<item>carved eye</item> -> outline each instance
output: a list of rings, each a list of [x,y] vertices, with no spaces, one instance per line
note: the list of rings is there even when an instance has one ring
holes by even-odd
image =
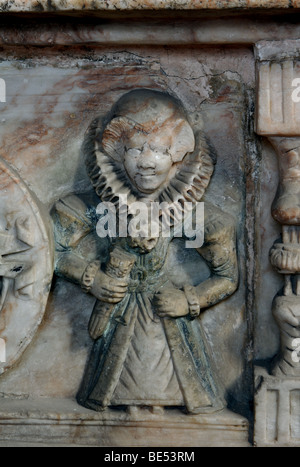
[[[142,151],[141,149],[133,148],[127,148],[125,147],[126,154],[130,156],[131,157],[139,157],[139,155],[140,155]]]
[[[152,149],[155,154],[164,155],[162,156],[167,156],[169,157],[170,155],[169,148],[163,147],[157,147]]]

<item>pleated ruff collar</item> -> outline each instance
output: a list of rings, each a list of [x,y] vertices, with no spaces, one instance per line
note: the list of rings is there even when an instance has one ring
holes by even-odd
[[[138,201],[149,203],[153,201],[160,203],[167,203],[172,207],[171,212],[170,225],[176,227],[177,222],[182,222],[182,216],[185,211],[185,205],[188,204],[193,207],[200,202],[209,183],[214,169],[214,164],[210,155],[211,149],[204,136],[199,136],[196,145],[196,150],[192,153],[188,153],[185,157],[182,162],[176,164],[176,170],[174,175],[162,189],[154,193],[154,196],[145,197],[145,194],[141,193],[133,186],[128,177],[122,163],[115,161],[102,150],[100,141],[101,129],[100,119],[96,119],[91,125],[86,135],[84,146],[84,151],[86,158],[86,162],[87,172],[98,197],[104,202],[111,202],[118,210],[120,201],[126,197],[129,211],[132,204]]]

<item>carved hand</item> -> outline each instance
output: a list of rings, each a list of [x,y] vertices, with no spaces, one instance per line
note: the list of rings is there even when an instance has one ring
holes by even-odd
[[[125,296],[127,292],[128,284],[128,280],[112,278],[107,275],[103,272],[99,270],[96,275],[91,291],[92,295],[93,295],[99,300],[107,303],[116,304],[122,301]]]
[[[184,292],[180,290],[173,288],[163,290],[156,295],[154,299],[154,304],[156,308],[157,315],[162,318],[167,317],[176,318],[185,316],[189,314],[189,307],[187,299]]]

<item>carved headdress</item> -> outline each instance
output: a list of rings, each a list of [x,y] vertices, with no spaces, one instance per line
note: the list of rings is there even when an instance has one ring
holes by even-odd
[[[155,193],[154,201],[172,203],[173,223],[182,216],[183,206],[185,202],[195,203],[200,201],[208,185],[213,172],[213,162],[210,155],[212,151],[207,141],[203,135],[198,135],[196,139],[181,104],[176,99],[165,93],[153,90],[142,89],[132,91],[124,95],[116,104],[105,120],[97,119],[92,123],[87,133],[84,146],[88,174],[97,194],[103,202],[113,202],[117,207],[120,194],[127,196],[127,201],[129,205],[137,200],[144,199],[145,195],[139,192],[129,181],[124,168],[122,159],[124,154],[126,141],[132,135],[137,132],[147,134],[161,134],[162,131],[174,136],[170,150],[173,163],[173,171],[168,183]]]

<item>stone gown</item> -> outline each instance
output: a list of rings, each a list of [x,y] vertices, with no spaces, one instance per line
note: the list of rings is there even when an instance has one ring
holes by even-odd
[[[175,319],[171,318],[160,318],[156,315],[153,300],[154,295],[164,287],[172,287],[165,269],[165,265],[169,247],[173,238],[160,238],[156,246],[151,252],[144,254],[136,253],[136,263],[132,271],[127,295],[119,304],[114,307],[108,324],[102,337],[95,341],[78,396],[79,403],[95,410],[102,410],[110,406],[184,406],[189,413],[205,413],[220,410],[225,406],[223,386],[217,378],[217,373],[201,323],[199,319],[192,320],[189,316]],[[78,201],[74,202],[70,197],[67,206],[77,205],[72,215],[64,213],[56,214],[56,239],[58,256],[66,254],[82,254],[82,244],[98,244],[102,240],[96,237],[94,220],[90,214],[91,210],[86,205],[85,212],[78,213]],[[209,206],[205,232],[205,241],[215,240],[219,231],[225,230],[229,221],[220,217],[221,211]],[[222,275],[228,273],[228,258],[223,259],[224,265],[220,264],[220,258],[207,258],[203,259],[210,261],[212,272]],[[126,239],[119,239],[117,244],[133,253]],[[81,239],[78,231],[83,219],[85,220]],[[72,231],[77,239],[72,242]],[[214,272],[214,263],[219,265]],[[82,211],[85,204],[81,203]],[[64,228],[59,227],[63,222]],[[61,275],[58,267],[57,274]]]

